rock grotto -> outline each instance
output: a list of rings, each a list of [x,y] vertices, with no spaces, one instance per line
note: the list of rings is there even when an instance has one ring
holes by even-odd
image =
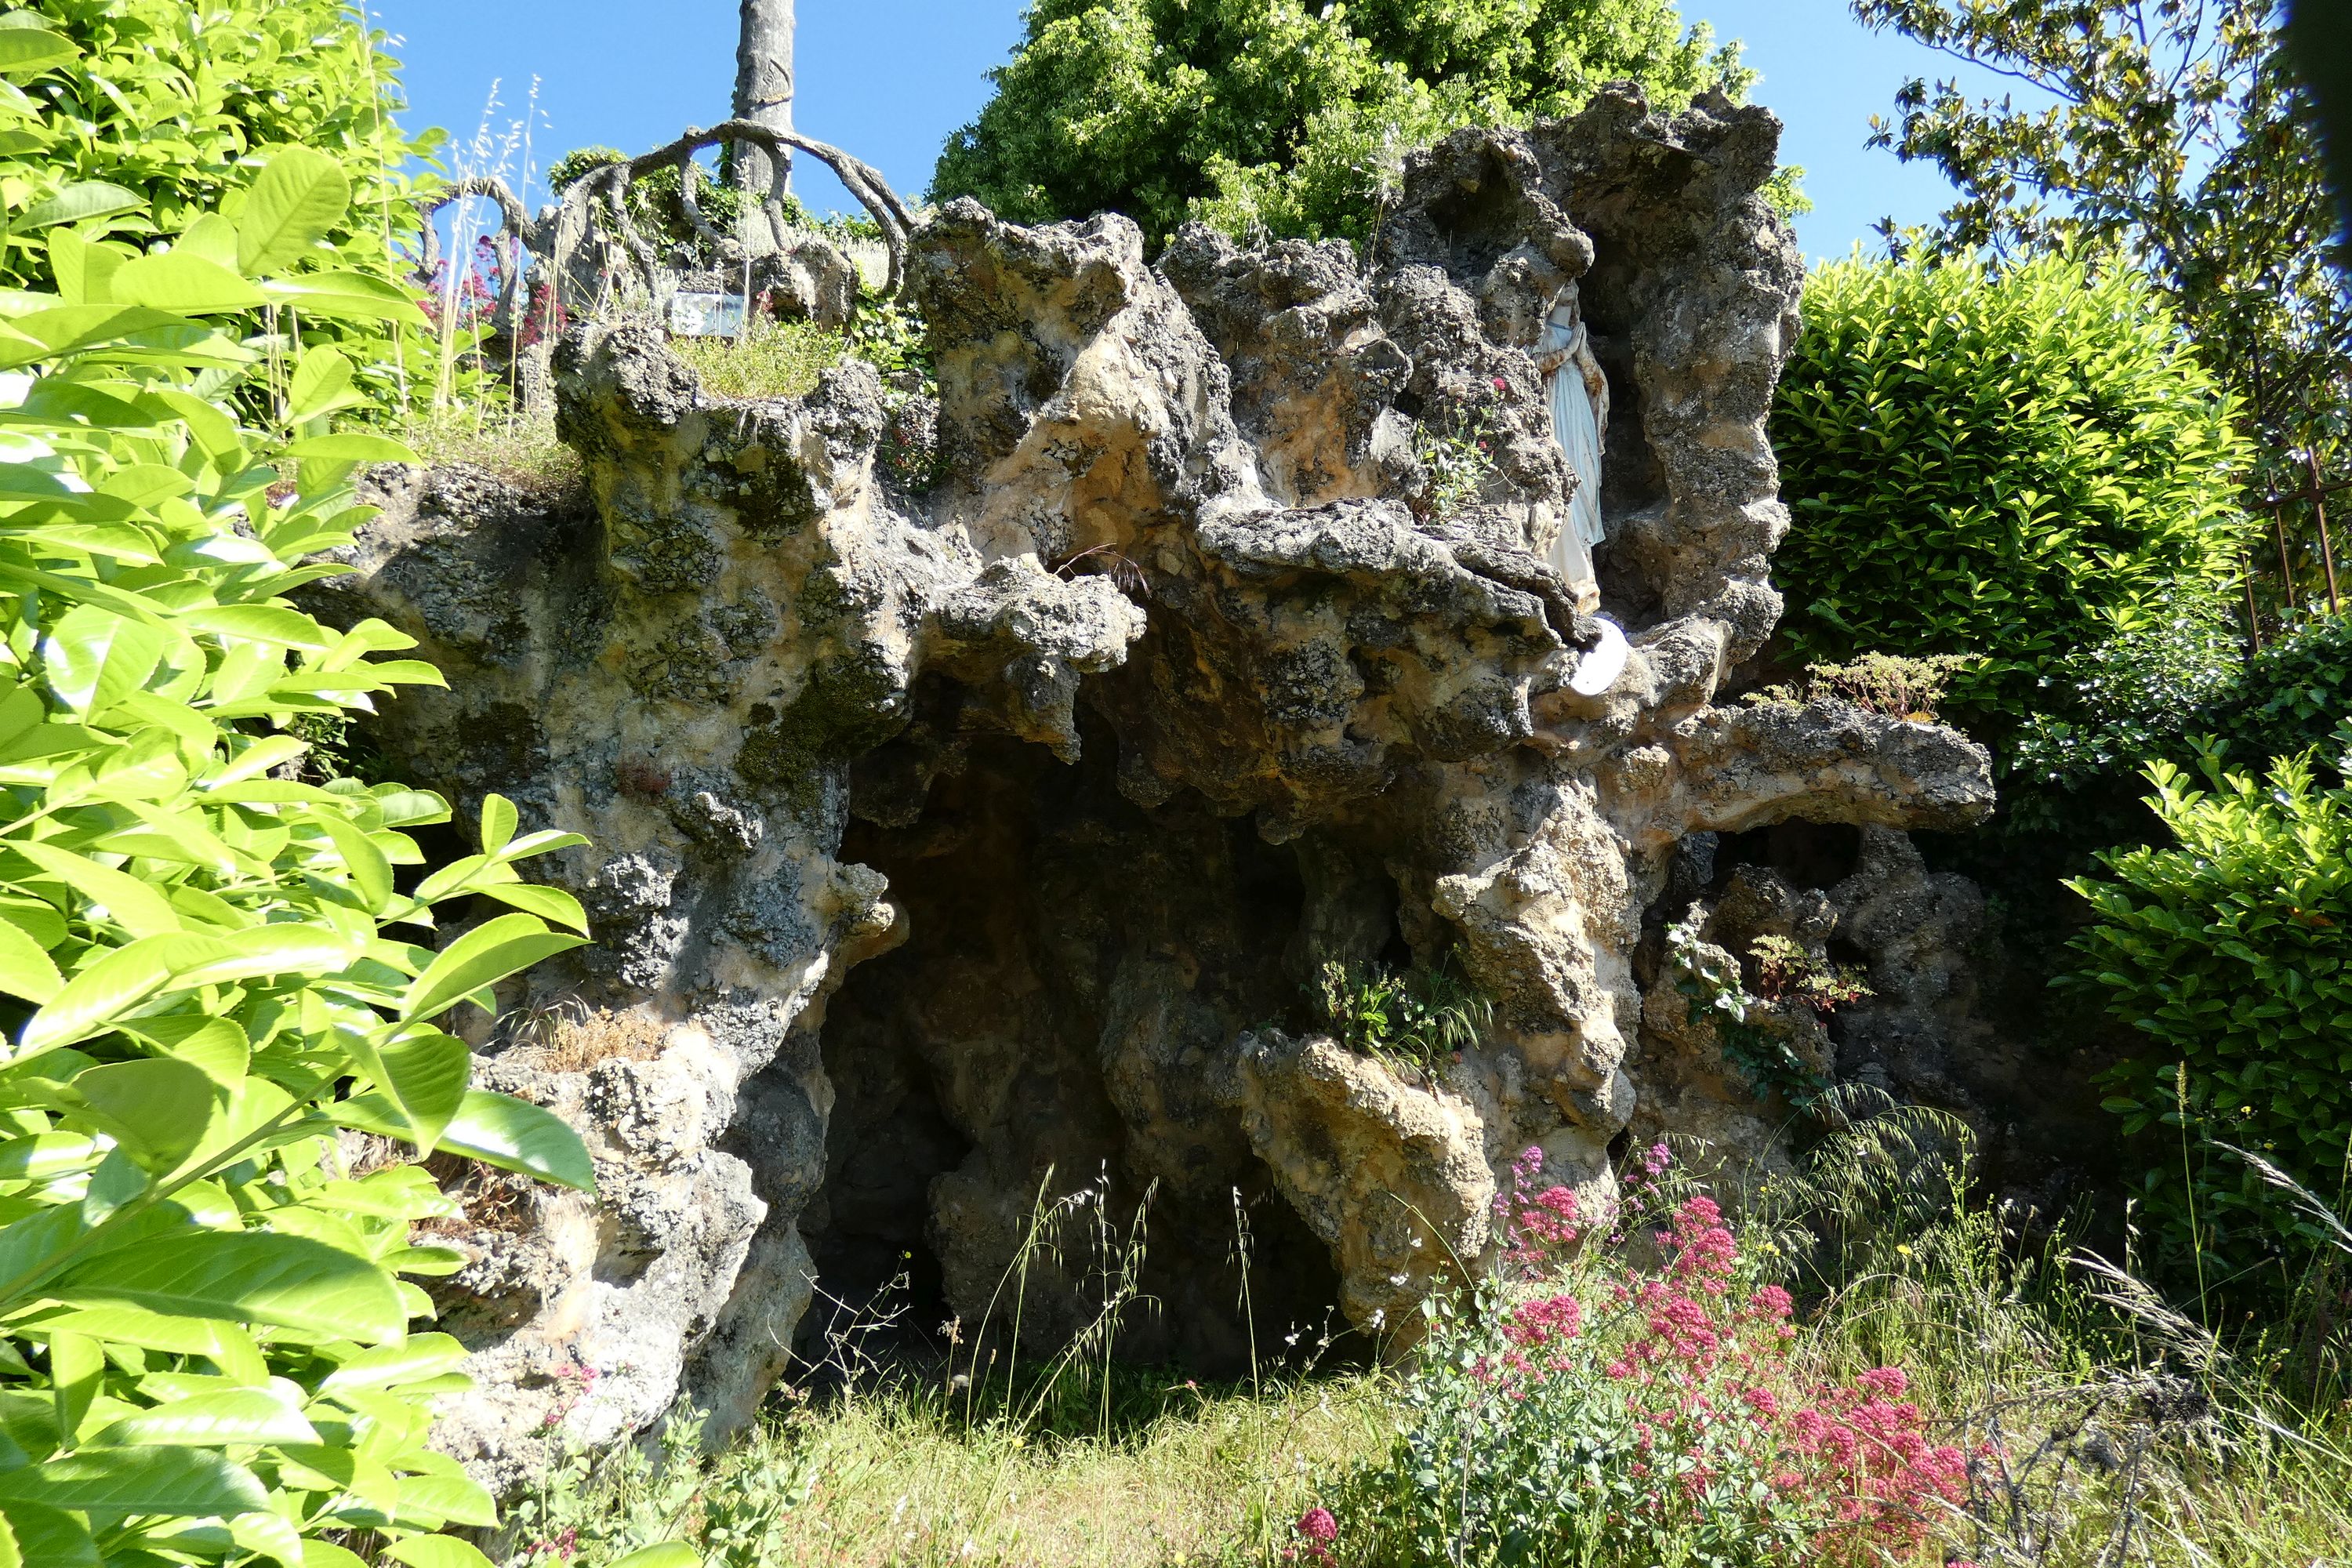
[[[1711,940],[1770,930],[1819,950],[1843,915],[1883,975],[1885,1028],[1935,1033],[1944,994],[1903,954],[1971,912],[1920,869],[1901,830],[1966,826],[1991,806],[1987,754],[1955,732],[1838,704],[1717,700],[1777,622],[1769,561],[1787,525],[1764,420],[1799,319],[1800,257],[1759,192],[1776,164],[1777,121],[1715,97],[1669,119],[1617,89],[1572,119],[1457,135],[1410,161],[1366,264],[1344,242],[1244,245],[1195,226],[1157,258],[1124,217],[1023,229],[962,200],[929,215],[911,241],[907,289],[929,329],[936,400],[847,361],[803,399],[715,398],[645,324],[575,327],[555,352],[558,429],[585,467],[584,492],[551,499],[467,468],[378,470],[380,516],[316,604],[342,621],[378,615],[416,637],[450,682],[392,704],[368,738],[398,769],[472,809],[487,791],[593,841],[546,873],[586,901],[600,941],[540,971],[477,1036],[482,1081],[556,1109],[590,1141],[596,1197],[472,1180],[442,1321],[474,1348],[482,1387],[445,1408],[441,1440],[494,1487],[513,1488],[562,1441],[604,1446],[652,1426],[684,1395],[719,1435],[742,1424],[785,1370],[795,1333],[898,1278],[923,1321],[1002,1328],[1007,1268],[1025,1258],[1024,1340],[1050,1345],[1096,1321],[1108,1278],[1099,1248],[1023,1249],[1034,1210],[1055,1200],[1135,1262],[1145,1305],[1119,1319],[1120,1353],[1220,1369],[1303,1325],[1391,1335],[1450,1263],[1481,1256],[1498,1171],[1534,1145],[1549,1177],[1601,1198],[1630,1131],[1679,1131],[1768,1155],[1779,1113],[1731,1073],[1656,957],[1660,925],[1699,902]],[[1298,1023],[1301,990],[1329,963],[1452,966],[1494,1005],[1480,1041],[1419,1071],[1349,1050]],[[1825,897],[1758,862],[1718,876],[1717,847],[1782,822],[1861,828],[1860,868]],[[1598,486],[1555,434],[1564,382],[1601,427]]]

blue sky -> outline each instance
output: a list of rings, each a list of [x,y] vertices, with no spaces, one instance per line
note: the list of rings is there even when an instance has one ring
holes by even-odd
[[[497,139],[523,118],[532,79],[540,80],[531,138],[535,166],[571,147],[603,142],[635,153],[726,116],[733,73],[734,0],[370,0],[377,24],[403,38],[413,125],[443,124],[460,141],[473,141],[494,79],[501,104],[488,119]],[[1844,0],[1683,0],[1684,16],[1745,41],[1748,58],[1765,77],[1754,94],[1787,122],[1784,159],[1804,165],[1816,211],[1798,222],[1800,241],[1810,257],[1843,255],[1883,216],[1924,222],[1950,199],[1939,174],[1864,148],[1869,116],[1888,112],[1898,84],[1911,75],[1950,74],[1950,67],[1906,39],[1874,37],[1851,19]],[[989,93],[985,75],[1020,37],[1020,0],[799,0],[799,128],[873,162],[904,194],[919,194],[945,135],[971,118]],[[803,198],[819,209],[853,205],[831,178],[813,169],[794,177]]]

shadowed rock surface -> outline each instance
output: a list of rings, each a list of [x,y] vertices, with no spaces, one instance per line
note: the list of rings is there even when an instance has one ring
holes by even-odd
[[[1774,166],[1777,121],[1714,98],[1669,121],[1616,91],[1570,121],[1459,134],[1413,160],[1369,271],[1338,244],[1248,249],[1194,227],[1153,268],[1123,217],[1024,230],[958,201],[918,233],[908,288],[929,329],[939,405],[890,403],[871,370],[851,363],[802,400],[716,399],[641,326],[576,330],[555,357],[561,429],[589,473],[584,503],[532,507],[470,472],[395,473],[326,612],[383,616],[418,637],[451,688],[402,698],[372,735],[403,772],[470,804],[489,789],[593,841],[552,873],[588,902],[599,943],[534,973],[510,1020],[559,1003],[646,1047],[628,1058],[567,1058],[514,1022],[479,1032],[488,1075],[572,1119],[598,1154],[599,1200],[527,1195],[503,1228],[478,1227],[444,1297],[488,1382],[445,1411],[441,1441],[496,1487],[513,1487],[561,1437],[605,1444],[648,1426],[683,1393],[730,1430],[779,1376],[812,1288],[851,1300],[906,1271],[914,1294],[978,1334],[1040,1204],[1084,1194],[1066,1246],[1028,1257],[1024,1339],[1062,1341],[1097,1320],[1108,1256],[1137,1244],[1150,1310],[1122,1319],[1121,1352],[1225,1367],[1335,1309],[1364,1331],[1396,1324],[1454,1259],[1483,1253],[1496,1172],[1534,1145],[1551,1180],[1598,1201],[1645,1084],[1635,952],[1685,837],[1790,820],[1954,828],[1990,809],[1987,756],[1953,732],[1833,705],[1717,709],[1715,695],[1778,618],[1768,559],[1787,526],[1763,420],[1797,325],[1798,255],[1757,191]],[[1633,645],[1622,674],[1597,697],[1567,683],[1601,631],[1546,563],[1577,480],[1553,436],[1537,353],[1545,315],[1574,289],[1611,384],[1601,605]],[[1325,963],[1452,963],[1496,1005],[1480,1043],[1418,1071],[1356,1055],[1299,1026],[1299,989]],[[1657,1077],[1669,1117],[1769,1144],[1769,1121],[1737,1083],[1686,1072]],[[1440,503],[1415,431],[1479,430],[1490,458],[1475,497]]]

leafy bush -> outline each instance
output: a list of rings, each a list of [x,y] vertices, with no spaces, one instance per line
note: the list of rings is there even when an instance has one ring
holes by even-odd
[[[1417,969],[1401,976],[1375,966],[1360,968],[1334,963],[1323,965],[1313,995],[1319,1021],[1349,1048],[1395,1065],[1424,1068],[1447,1057],[1475,1046],[1493,1021],[1493,1003],[1446,969]]]
[[[1279,236],[1366,236],[1405,153],[1465,123],[1507,123],[1574,110],[1611,79],[1639,80],[1661,108],[1678,108],[1713,86],[1738,94],[1754,76],[1738,65],[1736,46],[1716,50],[1705,24],[1685,32],[1670,0],[1482,0],[1440,6],[1393,0],[1310,7],[1282,0],[1041,0],[1026,12],[1027,36],[993,76],[998,90],[975,121],[950,136],[933,175],[932,199],[972,195],[1013,221],[1039,222],[1114,209],[1136,219],[1155,248],[1189,218],[1201,217],[1234,232],[1260,224]]]
[[[2147,1052],[2122,1062],[2108,1076],[2108,1108],[2122,1116],[2126,1134],[2177,1128],[2150,1149],[2144,1205],[2161,1224],[2170,1263],[2217,1282],[2263,1265],[2310,1231],[2308,1221],[2242,1164],[2210,1151],[2216,1140],[2251,1148],[2308,1181],[2334,1182],[2352,1160],[2352,787],[2321,787],[2309,752],[2275,762],[2260,778],[2202,758],[2201,779],[2159,760],[2147,773],[2158,791],[2148,803],[2175,843],[2101,854],[2109,879],[2076,879],[2070,885],[2090,901],[2097,919],[2074,943],[2085,962],[2069,984],[2101,994],[2112,1014],[2147,1037]]]
[[[2050,710],[2033,713],[2015,738],[2008,762],[2014,781],[2009,814],[2020,825],[2084,843],[2145,840],[2156,825],[2140,805],[2139,769],[2156,758],[2189,767],[2207,748],[2241,763],[2257,763],[2323,744],[2352,705],[2352,618],[2319,616],[2295,622],[2249,660],[2240,626],[2207,610],[2163,615],[2058,662],[2040,684]]]
[[[1970,265],[1880,265],[1855,259],[1819,268],[1807,285],[1806,329],[1780,387],[1770,426],[1794,521],[1773,568],[1789,605],[1780,637],[1797,660],[1843,660],[1860,651],[1984,656],[1953,680],[1956,714],[1998,742],[2049,700],[2040,678],[2059,658],[2166,615],[2205,614],[2232,580],[2242,528],[2233,480],[2248,457],[2224,400],[2147,286],[2127,268],[2049,256],[1994,273]]]
[[[275,150],[301,146],[333,157],[351,181],[352,200],[299,251],[274,258],[274,274],[310,270],[358,273],[387,288],[397,271],[393,247],[414,228],[415,162],[433,153],[440,134],[407,138],[390,119],[403,105],[395,62],[383,52],[388,41],[343,0],[43,0],[37,8],[0,14],[0,71],[11,84],[0,92],[0,195],[7,220],[0,234],[0,288],[60,288],[47,241],[56,232],[139,246],[180,233],[207,212],[235,219],[252,175]],[[306,338],[354,348],[355,379],[381,403],[396,392],[403,353],[411,369],[427,363],[421,335],[392,351],[393,321],[314,301],[300,312]]]
[[[440,798],[395,785],[289,778],[306,743],[285,731],[304,714],[337,718],[400,684],[439,681],[429,665],[370,658],[410,644],[380,621],[331,632],[283,596],[337,567],[301,562],[351,541],[356,467],[402,452],[381,437],[319,433],[355,396],[350,362],[315,347],[273,380],[268,353],[243,343],[251,308],[311,300],[316,277],[269,277],[345,220],[344,177],[324,153],[296,150],[275,158],[243,194],[238,221],[197,216],[171,250],[113,264],[69,231],[47,242],[62,293],[0,294],[0,1562],[58,1565],[273,1561],[290,1568],[358,1568],[336,1533],[375,1531],[387,1562],[449,1568],[485,1560],[439,1530],[491,1521],[490,1499],[425,1442],[432,1394],[455,1384],[463,1347],[407,1325],[431,1307],[409,1277],[449,1273],[459,1255],[409,1241],[409,1221],[454,1212],[420,1165],[355,1169],[338,1140],[346,1128],[589,1189],[593,1171],[577,1138],[544,1110],[468,1088],[469,1051],[433,1020],[529,963],[582,941],[577,901],[520,880],[514,862],[579,840],[549,831],[518,836],[515,808],[493,795],[481,812],[481,852],[425,874],[409,829],[448,817]],[[513,906],[432,950],[435,911],[480,896]],[[245,428],[225,399],[251,379],[268,381],[276,429]]]
[[[1468,1308],[1433,1301],[1421,1362],[1399,1391],[1401,1433],[1386,1458],[1352,1477],[1331,1507],[1301,1518],[1302,1557],[1325,1563],[1871,1563],[1914,1553],[1966,1493],[1966,1463],[1959,1450],[1933,1444],[1900,1368],[1876,1367],[1850,1381],[1820,1379],[1793,1352],[1792,1300],[1767,1268],[1777,1253],[1741,1246],[1709,1197],[1667,1198],[1663,1144],[1632,1169],[1623,1206],[1590,1214],[1565,1187],[1537,1189],[1542,1153],[1528,1150],[1496,1206],[1507,1266],[1480,1286]]]
[[[1844,664],[1818,662],[1807,666],[1802,682],[1766,687],[1743,695],[1743,701],[1752,706],[1769,703],[1799,704],[1823,700],[1840,700],[1885,716],[1916,721],[1933,721],[1955,674],[1975,661],[1968,656],[1938,655],[1915,658],[1869,651]]]

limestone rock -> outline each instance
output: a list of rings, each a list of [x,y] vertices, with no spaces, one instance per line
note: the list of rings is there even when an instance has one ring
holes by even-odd
[[[1123,217],[1025,229],[954,202],[915,236],[908,278],[938,370],[936,405],[849,363],[797,400],[716,398],[643,326],[577,328],[554,356],[560,430],[587,468],[585,504],[527,500],[467,471],[378,476],[383,511],[314,602],[344,621],[379,615],[416,637],[451,685],[404,696],[372,729],[385,755],[469,811],[488,789],[590,840],[552,872],[591,904],[599,943],[533,973],[512,1003],[638,1019],[667,1043],[657,1056],[551,1073],[520,1063],[511,1028],[481,1039],[488,1065],[580,1126],[611,1175],[595,1208],[539,1195],[450,1287],[488,1387],[445,1423],[443,1443],[502,1488],[541,1462],[551,1429],[603,1444],[645,1429],[678,1396],[738,1425],[781,1371],[812,1287],[853,1302],[904,1277],[914,1332],[942,1323],[969,1353],[1010,1333],[1009,1279],[1026,1280],[1021,1332],[1044,1343],[1099,1326],[1120,1352],[1232,1369],[1334,1307],[1368,1332],[1479,1259],[1496,1177],[1524,1149],[1596,1205],[1613,1192],[1609,1150],[1646,1096],[1699,1110],[1644,1053],[1700,1050],[1637,972],[1645,923],[1690,836],[1793,820],[1956,827],[1990,807],[1987,756],[1956,734],[1836,708],[1717,708],[1715,695],[1778,616],[1768,561],[1786,525],[1763,421],[1797,322],[1798,255],[1757,190],[1773,167],[1777,122],[1715,98],[1669,120],[1616,90],[1570,121],[1460,133],[1414,159],[1368,267],[1339,245],[1247,248],[1189,229],[1155,270]],[[1622,675],[1593,697],[1569,683],[1600,631],[1546,563],[1571,492],[1534,357],[1547,314],[1573,289],[1610,385],[1601,608],[1632,642]],[[1319,1036],[1299,987],[1329,963],[1452,965],[1496,1004],[1492,1028],[1413,1080]],[[1760,1152],[1772,1131],[1754,1103],[1709,1125]],[[1160,1307],[1105,1319],[1125,1283]],[[1470,465],[1442,486],[1423,453]]]

